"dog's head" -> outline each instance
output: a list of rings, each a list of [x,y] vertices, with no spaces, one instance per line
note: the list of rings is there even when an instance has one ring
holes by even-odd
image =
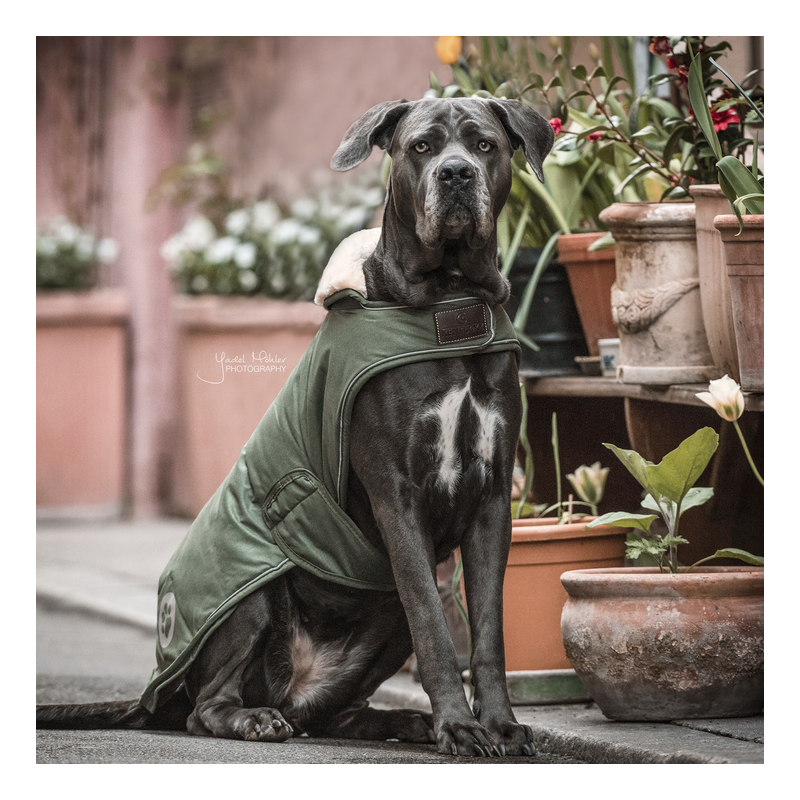
[[[542,163],[553,144],[553,130],[547,121],[532,109],[517,101],[471,98],[386,101],[372,108],[350,127],[330,163],[334,170],[347,171],[366,159],[375,145],[387,151],[392,159],[383,237],[376,253],[395,298],[418,304],[430,298],[434,284],[441,290],[482,289],[493,302],[504,302],[509,289],[497,270],[496,222],[511,188],[511,156],[519,146],[539,179],[543,180]],[[427,278],[427,291],[420,291]]]

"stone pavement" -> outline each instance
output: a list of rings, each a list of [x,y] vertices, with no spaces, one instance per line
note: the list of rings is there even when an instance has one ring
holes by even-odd
[[[37,529],[37,600],[47,608],[90,615],[108,624],[111,631],[127,629],[145,641],[154,637],[157,580],[165,564],[189,527],[187,520],[161,519],[153,520],[102,522],[39,522]],[[625,723],[608,721],[592,702],[557,705],[515,705],[516,717],[533,728],[539,757],[550,763],[641,764],[671,763],[764,764],[764,716],[743,719],[686,721],[671,723]],[[124,761],[155,758],[159,762],[237,763],[245,751],[220,743],[217,753],[207,739],[193,747],[192,756],[181,756],[175,737],[146,740],[156,753],[131,745],[145,735],[138,732],[105,732],[91,748],[81,744],[90,732],[44,732],[37,732],[37,763],[58,761],[54,748],[63,754],[73,738],[88,764],[102,761],[103,742],[113,750],[116,739],[124,740]],[[339,743],[336,753],[330,744],[307,740],[298,743],[297,763],[444,763],[430,747],[379,743]],[[47,651],[37,653],[38,687],[40,702],[81,702],[103,689],[103,681],[96,678],[71,685],[58,668],[59,630],[54,630],[47,639]],[[403,671],[386,682],[372,699],[374,703],[386,706],[430,709],[428,698],[409,673]],[[128,690],[136,692],[146,679],[148,671]],[[271,757],[285,761],[291,747]]]

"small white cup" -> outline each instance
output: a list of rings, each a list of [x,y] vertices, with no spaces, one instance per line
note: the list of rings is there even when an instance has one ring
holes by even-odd
[[[601,362],[602,375],[605,377],[616,377],[619,360],[619,352],[620,342],[619,338],[610,338],[608,339],[599,339],[598,343]]]

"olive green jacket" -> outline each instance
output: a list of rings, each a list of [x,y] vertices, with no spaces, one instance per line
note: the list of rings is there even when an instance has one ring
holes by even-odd
[[[393,590],[393,573],[386,553],[373,547],[346,514],[350,416],[357,393],[370,378],[387,369],[419,361],[511,350],[519,355],[519,344],[503,307],[491,307],[474,297],[453,297],[421,309],[365,300],[356,290],[341,290],[326,300],[327,315],[316,336],[243,449],[228,476],[201,511],[159,579],[157,665],[140,700],[152,712],[158,706],[158,691],[182,676],[212,632],[248,594],[297,565],[322,578],[355,588]]]

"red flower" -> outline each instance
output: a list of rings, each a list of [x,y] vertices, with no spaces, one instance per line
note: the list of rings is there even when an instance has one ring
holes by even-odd
[[[553,129],[556,136],[560,135],[562,128],[562,123],[560,118],[553,118],[549,120],[549,123]]]
[[[599,131],[596,131],[591,133],[586,137],[590,141],[596,141],[603,137],[603,132]]]
[[[669,38],[661,36],[662,37],[652,37],[650,46],[649,47],[650,52],[656,55],[671,55],[672,49],[669,42]]]
[[[722,112],[719,112],[711,109],[711,115],[714,128],[717,132],[726,130],[729,124],[742,122],[738,114],[734,108],[729,108]]]

